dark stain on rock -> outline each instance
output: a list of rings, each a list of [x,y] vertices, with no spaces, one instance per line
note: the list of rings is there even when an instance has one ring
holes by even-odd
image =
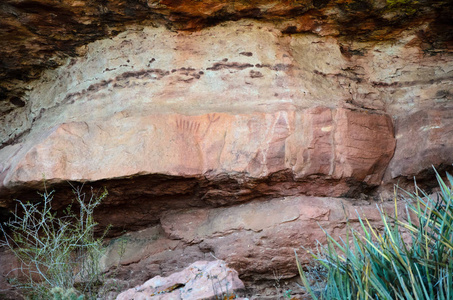
[[[440,98],[451,99],[449,100],[453,99],[453,95],[450,91],[446,90],[438,90],[436,93],[436,97],[439,98]]]
[[[325,77],[337,77],[346,78],[352,81],[354,81],[358,83],[360,83],[364,80],[363,79],[353,73],[351,68],[347,68],[342,70],[350,73],[352,72],[352,75],[347,73],[346,74],[340,73],[326,73],[316,70],[313,71],[314,74],[319,75]]]
[[[142,69],[143,70],[136,71],[132,71],[126,72],[116,77],[117,80],[124,80],[130,78],[141,79],[145,78],[156,79],[158,80],[165,76],[169,74],[171,72],[160,69],[150,69],[146,70]]]
[[[251,52],[241,52],[238,54],[243,55],[249,57],[253,56],[253,53]]]
[[[180,79],[177,81],[182,81],[188,83],[189,83],[194,80],[194,77],[190,77],[192,78],[184,79]]]
[[[341,54],[347,58],[351,58],[353,56],[363,56],[365,55],[365,51],[362,49],[352,49],[349,47],[344,45],[340,45],[340,52],[343,53]]]
[[[295,68],[295,66],[291,64],[284,64],[281,63],[273,65],[267,64],[255,64],[255,67],[260,68],[267,68],[276,71],[288,71],[294,68]]]
[[[207,70],[217,71],[223,69],[233,69],[242,70],[248,68],[253,67],[253,65],[248,63],[244,64],[243,64],[235,62],[231,63],[216,63],[211,67],[207,68]]]
[[[178,79],[178,81],[190,82],[191,81],[195,78],[195,79],[199,79],[203,73],[202,71],[196,72],[197,71],[193,68],[191,67],[185,68],[187,67],[183,67],[181,68],[172,70],[172,73],[178,72],[178,74],[186,76],[191,76],[191,78],[187,79]]]
[[[18,107],[24,107],[26,103],[20,98],[15,96],[10,99],[10,102],[14,105]]]
[[[365,0],[354,0],[356,1],[352,1],[348,4],[347,5],[347,9],[350,10],[358,12],[365,12],[369,11],[373,9],[372,5],[367,1]]]
[[[239,12],[239,17],[246,18],[256,18],[260,17],[261,13],[261,9],[259,8],[247,8],[249,9],[244,9],[240,11]]]
[[[330,1],[331,0],[313,0],[313,6],[318,9],[325,7]]]
[[[298,32],[297,27],[298,26],[294,26],[293,25],[289,26],[282,30],[282,33],[285,34],[293,34]]]
[[[13,134],[9,139],[5,141],[0,144],[0,149],[2,149],[7,146],[16,144],[20,142],[22,138],[23,137],[27,135],[31,130],[31,128],[29,128],[25,130],[24,131],[17,134]]]
[[[90,85],[87,89],[89,91],[95,91],[99,90],[103,88],[112,82],[111,78],[110,80],[102,80],[102,81],[95,84]]]
[[[70,67],[74,65],[77,61],[75,58],[73,58],[70,60],[70,64],[69,62],[68,67]]]
[[[255,64],[255,67],[260,68],[267,68],[271,69],[271,65],[267,64]]]
[[[77,92],[76,93],[72,93],[65,97],[64,101],[62,102],[71,104],[75,103],[76,98],[78,97],[83,93]]]
[[[273,70],[278,71],[286,71],[292,69],[294,66],[291,64],[283,64],[279,63],[281,64],[277,64],[270,68]]]
[[[371,82],[371,83],[373,87],[396,87],[400,85],[400,83],[398,82],[386,83],[388,82],[378,82],[375,81]]]
[[[265,76],[261,73],[262,72],[252,70],[250,72],[250,77],[253,78],[260,78]]]

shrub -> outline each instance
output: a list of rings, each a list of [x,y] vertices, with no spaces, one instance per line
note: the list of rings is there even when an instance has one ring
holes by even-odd
[[[316,291],[311,288],[296,254],[296,259],[302,281],[305,287],[314,299],[435,299],[442,300],[453,299],[453,221],[453,203],[452,199],[453,177],[447,173],[449,185],[444,182],[436,171],[436,175],[440,190],[437,199],[432,199],[416,186],[416,190],[414,194],[405,192],[407,201],[405,219],[398,214],[395,197],[395,214],[391,217],[380,208],[383,230],[379,231],[371,226],[367,219],[359,216],[360,232],[348,226],[346,240],[337,241],[329,235],[327,244],[317,254],[310,252],[317,262],[325,268],[326,274],[326,287],[320,291]],[[403,239],[403,234],[409,237],[409,241]]]
[[[82,300],[84,299],[83,295],[78,295],[77,291],[73,289],[65,290],[59,287],[55,287],[50,291],[53,300]]]
[[[95,223],[93,217],[93,211],[107,195],[106,189],[100,196],[94,195],[92,190],[91,197],[86,197],[81,188],[74,188],[75,201],[64,210],[63,214],[59,217],[52,209],[53,192],[48,193],[47,189],[42,195],[42,201],[37,203],[26,202],[28,203],[19,202],[11,220],[1,227],[4,239],[0,241],[0,245],[8,247],[18,259],[21,265],[19,269],[19,277],[15,279],[16,286],[22,289],[31,299],[49,299],[61,297],[69,299],[79,299],[77,294],[85,294],[92,298],[95,294],[96,286],[100,281],[100,274],[99,261],[102,254],[102,237],[95,238],[94,233]],[[73,210],[73,206],[78,208],[77,214]]]

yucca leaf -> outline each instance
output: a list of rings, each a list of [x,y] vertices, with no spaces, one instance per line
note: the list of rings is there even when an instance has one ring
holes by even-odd
[[[303,270],[297,255],[297,253],[294,249],[294,253],[295,253],[297,267],[300,275],[300,277],[304,286],[307,290],[314,300],[316,300],[318,299],[315,294],[313,290],[311,288],[307,278],[304,271]]]

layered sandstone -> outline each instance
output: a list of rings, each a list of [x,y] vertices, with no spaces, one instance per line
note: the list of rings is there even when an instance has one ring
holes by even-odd
[[[125,1],[70,0],[58,2],[45,0],[28,1],[6,0],[0,4],[0,86],[0,112],[21,111],[23,106],[29,101],[26,92],[30,81],[39,78],[43,70],[61,65],[68,56],[73,57],[80,54],[78,47],[96,40],[117,35],[130,25],[136,24],[166,27],[174,30],[195,31],[226,21],[250,18],[272,21],[277,29],[284,33],[310,32],[322,36],[337,36],[346,40],[378,41],[398,39],[402,31],[415,28],[418,38],[416,43],[424,50],[430,53],[451,49],[452,31],[452,8],[449,1],[428,2],[424,1],[373,1],[369,0],[333,1],[312,0],[292,1],[260,0],[241,1],[218,0],[194,1],[190,0],[174,1],[167,0]],[[358,53],[346,45],[343,49],[346,54]]]
[[[159,225],[124,235],[110,244],[105,257],[102,261],[103,268],[114,271],[119,264],[121,267],[121,278],[127,278],[131,287],[158,275],[168,276],[178,269],[184,269],[193,262],[199,260],[211,260],[215,257],[226,261],[227,265],[238,271],[241,277],[248,282],[263,280],[275,280],[275,271],[283,278],[291,278],[297,275],[297,267],[295,263],[294,250],[297,250],[302,263],[309,263],[310,256],[304,249],[315,249],[317,242],[326,243],[326,233],[336,236],[344,235],[347,219],[352,227],[360,227],[358,216],[367,217],[370,223],[379,227],[380,216],[376,206],[362,201],[360,207],[351,204],[351,199],[344,199],[324,197],[293,196],[268,200],[257,200],[231,207],[213,208],[197,208],[173,210],[166,213],[161,217]],[[382,208],[389,213],[393,208],[395,203],[384,203]]]

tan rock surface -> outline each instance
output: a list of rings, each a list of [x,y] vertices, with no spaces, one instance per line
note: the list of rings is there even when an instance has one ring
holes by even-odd
[[[212,0],[199,1],[185,0],[178,1],[156,0],[126,2],[117,0],[104,1],[100,0],[71,0],[58,2],[45,0],[27,1],[3,0],[0,7],[0,112],[15,115],[24,111],[23,107],[30,101],[26,94],[30,80],[39,78],[43,70],[53,68],[63,64],[66,58],[80,55],[78,47],[99,39],[113,37],[130,26],[152,25],[166,27],[172,30],[199,30],[224,21],[253,18],[270,21],[281,32],[287,34],[306,32],[322,36],[337,36],[348,44],[351,40],[380,41],[397,39],[405,35],[404,31],[416,29],[417,35],[416,43],[425,51],[433,54],[451,49],[452,7],[448,1],[438,1],[434,4],[420,1],[399,2],[383,1],[314,1],[310,0],[296,1],[259,0],[244,1]],[[346,45],[344,52],[348,54],[355,52]],[[13,136],[9,141],[13,142],[18,136]]]
[[[182,137],[186,151],[181,151],[179,159],[185,160],[183,174],[201,174],[208,169],[216,167],[212,157],[201,157],[199,147],[214,147],[213,152],[220,151],[221,143],[256,156],[256,162],[251,162],[248,172],[254,177],[280,170],[282,145],[298,148],[300,142],[310,148],[302,155],[297,150],[286,163],[294,164],[296,177],[319,173],[329,174],[335,178],[350,177],[373,184],[378,183],[387,157],[389,142],[384,133],[358,133],[362,139],[357,148],[370,147],[371,151],[358,162],[350,160],[357,138],[350,140],[340,136],[342,126],[348,124],[346,132],[377,122],[379,128],[391,128],[391,122],[380,119],[379,115],[387,114],[396,120],[425,109],[449,109],[453,92],[451,82],[453,67],[451,55],[443,53],[433,56],[425,55],[414,41],[416,34],[408,32],[406,37],[394,43],[380,43],[373,45],[362,42],[352,42],[347,45],[338,39],[304,34],[294,35],[283,34],[271,23],[244,20],[239,22],[230,22],[195,32],[173,32],[161,27],[133,28],[111,39],[101,40],[85,46],[82,57],[68,60],[63,67],[47,72],[33,84],[29,95],[30,101],[18,111],[5,115],[0,128],[0,140],[4,142],[0,155],[0,179],[9,187],[8,178],[39,180],[44,172],[49,179],[95,179],[121,176],[151,169],[136,158],[130,159],[137,144],[150,145],[143,137],[158,135],[168,122],[176,124],[188,132],[197,130],[193,140]],[[77,145],[90,165],[85,167],[83,161],[78,161],[65,170],[49,170],[58,162],[42,152],[43,170],[24,170],[34,175],[13,175],[17,162],[26,156],[30,159],[33,151],[48,151],[38,145],[68,134],[68,146]],[[210,129],[223,126],[245,127],[239,124],[242,115],[250,116],[250,126],[258,126],[260,131],[249,133],[272,144],[263,148],[262,140],[255,140],[249,151],[238,145],[249,141],[236,138],[231,130],[224,142]],[[329,135],[328,108],[357,110],[337,117],[340,123],[333,136]],[[305,126],[312,126],[309,122],[325,122],[316,140],[316,149],[312,149],[306,136],[312,134]],[[99,163],[112,152],[125,150],[117,165],[106,162],[101,166],[91,162],[91,155]],[[70,133],[64,133],[65,126],[90,138],[86,145],[79,145],[76,138],[69,138]],[[222,167],[226,170],[245,170],[243,164],[251,161],[239,153],[238,162]],[[155,143],[156,151],[162,151],[162,167],[167,158],[170,140]],[[328,138],[345,144],[336,148],[335,162],[331,161]],[[265,122],[271,122],[277,112],[283,114],[274,133],[263,131],[275,128]],[[292,136],[282,140],[291,130],[304,132],[301,138]],[[228,120],[217,120],[214,114],[224,114]],[[323,158],[311,159],[312,154],[319,152]],[[212,140],[211,144],[197,145],[202,140]],[[63,149],[57,156],[61,160],[67,149]],[[306,113],[311,114],[313,121],[301,116]],[[110,147],[105,141],[110,140],[109,133],[113,135]],[[283,124],[293,116],[293,124]],[[205,134],[209,122],[216,120]],[[277,140],[269,140],[270,134],[277,136]],[[375,142],[374,146],[367,145],[369,139]],[[176,145],[178,138],[170,133]],[[152,125],[159,129],[143,128]],[[131,164],[123,167],[129,159]],[[382,146],[376,143],[382,139]],[[165,174],[174,172],[167,169]]]

